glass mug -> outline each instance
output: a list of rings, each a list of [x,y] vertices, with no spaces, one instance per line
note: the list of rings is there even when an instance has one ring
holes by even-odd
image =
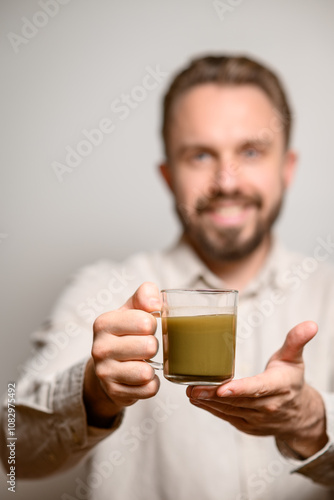
[[[161,317],[163,353],[163,364],[152,360],[146,360],[153,368],[162,369],[165,378],[172,382],[190,385],[219,385],[228,381],[234,377],[238,291],[233,290],[206,289],[202,290],[170,289],[161,291],[162,299],[162,310],[151,313],[156,317]]]

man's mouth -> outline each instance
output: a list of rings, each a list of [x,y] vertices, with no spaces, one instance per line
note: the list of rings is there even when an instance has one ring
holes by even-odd
[[[209,200],[204,198],[198,201],[197,210],[198,215],[202,216],[216,226],[223,227],[233,227],[240,226],[247,222],[248,218],[253,216],[255,211],[256,211],[262,206],[262,200],[258,195],[250,196],[246,196],[239,193],[233,196],[220,194]]]
[[[210,212],[222,217],[235,217],[241,214],[241,212],[245,209],[244,205],[237,204],[239,205],[234,205],[220,206],[210,210]]]
[[[255,208],[254,204],[239,204],[241,203],[236,204],[232,204],[220,205],[213,207],[210,209],[205,210],[204,215],[216,225],[221,226],[240,226],[246,221],[250,214],[254,212]]]

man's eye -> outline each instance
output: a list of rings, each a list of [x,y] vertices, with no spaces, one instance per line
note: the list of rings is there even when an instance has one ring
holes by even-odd
[[[194,155],[194,159],[198,161],[205,161],[209,159],[210,159],[211,155],[207,152],[199,152]]]
[[[243,151],[243,155],[247,158],[252,159],[258,157],[260,153],[259,152],[259,151],[253,148],[248,148]]]

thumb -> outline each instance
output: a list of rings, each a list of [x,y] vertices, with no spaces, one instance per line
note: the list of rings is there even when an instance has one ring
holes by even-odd
[[[272,359],[279,360],[287,362],[296,363],[302,362],[302,358],[303,350],[304,346],[315,336],[318,330],[318,326],[315,322],[311,321],[307,321],[300,323],[290,330],[286,337],[285,341],[281,349],[275,353]]]
[[[161,309],[161,301],[159,289],[156,284],[149,282],[144,282],[136,291],[120,309],[120,310],[129,309],[139,309],[147,312],[151,312],[156,311]]]

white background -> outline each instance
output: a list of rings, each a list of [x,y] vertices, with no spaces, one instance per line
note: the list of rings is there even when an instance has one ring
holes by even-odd
[[[230,7],[221,20],[211,0],[70,0],[24,43],[19,43],[15,51],[8,37],[11,32],[21,36],[25,18],[44,24],[38,13],[44,0],[0,0],[1,55],[1,132],[0,227],[1,339],[0,390],[4,392],[8,382],[17,378],[17,367],[29,353],[29,334],[43,321],[71,272],[81,266],[101,257],[120,259],[138,250],[164,247],[174,241],[179,231],[169,194],[159,178],[157,167],[162,155],[159,133],[161,97],[173,72],[186,63],[193,55],[224,51],[253,55],[276,68],[288,88],[296,120],[293,144],[300,154],[300,167],[277,230],[290,247],[312,254],[317,238],[332,235],[334,168],[333,162],[334,68],[334,3],[330,0],[229,0],[221,2]],[[102,118],[111,118],[116,128],[70,173],[65,173],[61,184],[50,165],[55,161],[64,163],[67,145],[75,149],[83,138],[82,129],[95,129]],[[34,482],[18,482],[15,500],[60,499],[63,492],[74,493],[76,472],[71,472],[65,477]],[[110,107],[112,102],[141,84],[149,66],[154,69],[157,65],[169,75],[123,120]],[[2,475],[1,498],[7,498],[6,485]]]

